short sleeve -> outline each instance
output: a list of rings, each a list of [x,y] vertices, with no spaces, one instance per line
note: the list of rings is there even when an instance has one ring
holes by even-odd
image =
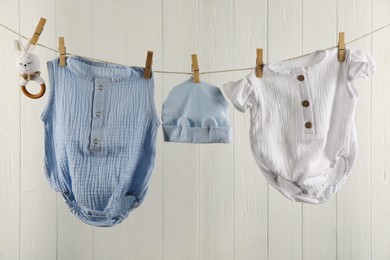
[[[353,81],[359,78],[368,79],[372,75],[376,68],[376,63],[368,52],[361,50],[350,50],[350,52],[348,56],[348,68],[347,73],[348,79],[349,81]]]
[[[226,95],[231,101],[236,109],[240,111],[240,112],[244,112],[249,108],[253,106],[254,94],[253,87],[251,83],[248,79],[247,76],[246,78],[239,80],[235,82],[232,81],[224,84],[223,88]]]

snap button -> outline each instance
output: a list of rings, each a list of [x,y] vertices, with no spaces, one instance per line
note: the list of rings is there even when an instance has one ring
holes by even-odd
[[[305,100],[303,101],[302,102],[302,106],[304,107],[308,107],[310,103],[308,102],[310,101]]]
[[[103,86],[101,84],[99,87],[99,90],[103,90]]]
[[[99,140],[98,139],[94,139],[93,143],[94,141],[94,144],[98,144],[99,142]]]
[[[309,129],[312,128],[312,123],[310,122],[306,122],[305,125],[305,127]]]
[[[302,81],[306,78],[302,75],[300,75],[296,78],[300,81]]]
[[[95,114],[97,118],[98,117],[100,116],[100,112],[96,112]]]

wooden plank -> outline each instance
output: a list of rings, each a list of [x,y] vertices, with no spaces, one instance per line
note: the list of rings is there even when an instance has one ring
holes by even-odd
[[[269,185],[268,202],[268,239],[269,259],[275,260],[290,259],[288,260],[302,259],[302,204],[290,201],[279,192]],[[296,56],[302,53],[302,0],[295,0],[286,2],[281,0],[269,2],[268,24],[268,53],[269,61],[276,61]]]
[[[92,1],[58,0],[56,3],[56,21],[57,27],[56,32],[56,36],[65,36],[65,44],[68,52],[89,56],[92,56],[92,36],[91,32],[92,26]],[[93,259],[93,228],[77,219],[69,210],[65,204],[61,195],[58,195],[58,245],[58,260],[79,259],[84,259],[89,260]]]
[[[390,249],[389,245],[390,237],[390,205],[388,198],[390,195],[390,185],[389,170],[390,164],[389,160],[390,156],[390,137],[389,133],[390,125],[390,107],[389,103],[390,93],[389,89],[390,81],[389,69],[390,67],[390,27],[373,35],[372,40],[372,50],[373,57],[377,64],[377,69],[372,80],[371,89],[371,140],[371,190],[371,219],[372,227],[371,232],[372,260],[390,259]],[[372,12],[373,16],[372,25],[372,29],[376,29],[386,24],[390,23],[390,2],[386,0],[373,0],[373,8]]]
[[[233,144],[208,144],[200,146],[200,259],[223,259],[228,260],[234,258],[233,227]],[[231,68],[233,65],[233,34],[232,13],[233,7],[232,3],[221,0],[213,1],[199,0],[199,63],[201,67],[201,71],[205,70],[208,71],[218,69]],[[232,73],[222,73],[224,74],[205,75],[201,75],[201,80],[208,82],[222,89],[222,85],[228,80],[232,80]],[[232,127],[233,125],[233,111],[230,112],[230,121]]]
[[[154,260],[163,259],[164,255],[163,250],[163,189],[162,158],[163,158],[162,149],[163,141],[161,127],[157,133],[156,156],[154,168],[150,182],[148,192],[142,205],[130,217],[130,227],[128,235],[130,238],[130,244],[128,247],[130,251],[130,259],[137,260]],[[149,1],[138,1],[136,5],[132,4],[128,4],[127,10],[129,15],[127,29],[128,46],[130,46],[127,57],[129,63],[144,66],[148,49],[154,51],[153,60],[153,69],[162,67],[162,61],[163,57],[162,46],[163,41],[162,32],[162,26],[155,26],[162,23],[162,1],[155,0]],[[161,112],[163,87],[162,89],[162,75],[154,73],[155,93],[155,103],[158,117],[160,118]],[[133,26],[143,20],[144,22],[142,26]],[[139,35],[139,37],[134,37],[134,35]]]
[[[50,188],[44,172],[44,141],[43,137],[44,127],[40,117],[48,99],[50,88],[48,91],[40,100],[34,100],[23,96],[21,100],[21,192],[20,259],[55,259],[57,251],[57,193]],[[48,20],[40,37],[38,42],[47,45],[54,46],[56,42],[54,37],[55,33],[55,9],[53,1],[45,0],[33,3],[29,1],[20,0],[20,6],[24,6],[20,10],[20,17],[21,33],[29,37],[32,36],[39,21],[40,17],[44,17]],[[40,47],[36,47],[33,51],[41,60],[41,68],[43,78],[48,81],[47,69],[45,61],[55,57],[54,53]],[[38,84],[34,82],[30,82],[27,88],[33,93],[37,93],[39,88]],[[25,39],[22,43],[26,44]]]
[[[0,127],[0,203],[2,208],[0,211],[0,259],[19,259],[20,235],[20,192],[21,170],[20,162],[21,158],[20,153],[20,147],[21,143],[20,136],[20,99],[23,98],[19,85],[19,76],[14,64],[19,54],[11,48],[13,40],[19,37],[10,32],[0,28],[0,75],[3,80],[4,87],[0,96],[0,110],[3,112]],[[0,23],[7,25],[16,31],[19,31],[19,5],[18,1],[5,1],[0,9]]]
[[[348,181],[340,190],[337,196],[337,259],[355,260],[360,259],[370,259],[370,253],[371,249],[370,236],[370,174],[371,169],[370,160],[370,110],[371,102],[370,91],[371,87],[369,81],[359,80],[355,83],[359,92],[359,99],[357,105],[356,120],[358,143],[358,153],[355,167]],[[370,31],[371,27],[371,1],[340,0],[338,3],[338,31],[345,31],[346,42]],[[359,48],[370,52],[371,46],[370,41],[370,37],[360,40],[357,44],[349,45],[346,48]]]
[[[245,114],[238,111],[230,104],[230,110],[234,118],[233,127],[234,163],[233,167],[234,173],[233,186],[234,202],[234,259],[267,259],[268,251],[267,216],[267,204],[268,194],[267,183],[261,171],[254,160],[250,146],[249,134],[250,128],[250,114],[248,110]],[[234,48],[233,53],[234,68],[240,68],[254,66],[256,57],[256,48],[264,48],[264,60],[266,63],[268,50],[267,41],[267,0],[235,0],[233,8],[234,17],[233,32],[234,32],[233,43]],[[248,75],[250,71],[234,72],[234,80],[238,80]]]
[[[199,259],[199,198],[199,145],[192,144],[164,143],[162,151],[163,155],[163,195],[164,199],[163,203],[164,239],[164,259],[189,259]],[[163,70],[190,71],[191,67],[191,53],[198,53],[198,5],[197,1],[185,0],[164,0],[163,5],[163,20],[162,24],[163,30]],[[189,76],[172,75],[168,74],[163,75],[163,100],[167,97],[171,89],[176,85],[189,78]]]
[[[334,196],[324,204],[318,205],[303,204],[302,242],[303,258],[309,260],[313,259],[320,260],[336,260],[336,196]],[[324,49],[335,45],[337,41],[336,34],[337,24],[337,11],[336,13],[337,4],[336,0],[327,1],[315,0],[316,1],[305,0],[303,3],[303,41],[302,43],[303,53],[309,53],[320,49]]]

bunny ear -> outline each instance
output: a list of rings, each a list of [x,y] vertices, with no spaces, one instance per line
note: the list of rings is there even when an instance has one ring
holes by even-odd
[[[24,47],[22,43],[18,40],[14,40],[13,45],[13,46],[15,50],[20,52],[24,51]]]
[[[33,50],[35,47],[36,46],[29,43],[31,42],[28,42],[25,48],[25,52],[29,52]]]

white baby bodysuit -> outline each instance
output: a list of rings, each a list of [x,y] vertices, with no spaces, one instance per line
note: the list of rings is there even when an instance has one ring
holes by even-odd
[[[263,66],[263,78],[257,78],[253,70],[249,75],[239,81],[226,83],[224,87],[225,94],[229,97],[236,109],[243,112],[250,107],[251,117],[250,138],[252,151],[258,165],[263,171],[267,181],[288,198],[292,200],[316,204],[322,203],[328,200],[346,181],[354,166],[356,158],[357,146],[355,121],[354,117],[358,93],[353,81],[359,78],[369,78],[375,70],[375,63],[369,54],[360,50],[347,50],[345,62],[338,62],[338,48],[333,48],[329,50],[320,50],[301,57],[286,61],[270,63]]]

